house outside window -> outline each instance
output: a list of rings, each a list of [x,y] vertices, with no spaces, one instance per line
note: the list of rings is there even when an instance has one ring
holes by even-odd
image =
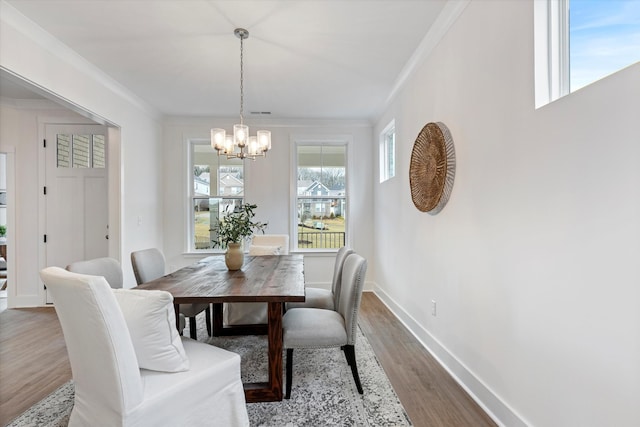
[[[343,143],[300,143],[296,144],[295,184],[297,189],[295,204],[296,223],[294,241],[296,250],[336,250],[345,245],[347,240],[347,160],[347,144]]]
[[[215,247],[212,242],[217,240],[217,235],[214,229],[220,219],[227,210],[232,210],[240,207],[244,201],[244,171],[242,159],[228,159],[224,156],[218,156],[208,140],[195,140],[189,142],[189,178],[191,183],[190,206],[190,217],[188,246],[190,251],[198,251],[211,250]]]

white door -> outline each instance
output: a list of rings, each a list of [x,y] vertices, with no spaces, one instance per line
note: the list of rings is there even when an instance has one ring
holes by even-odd
[[[46,140],[46,265],[64,267],[72,262],[108,256],[108,222],[107,189],[106,128],[102,126],[54,125],[47,125],[45,130]]]

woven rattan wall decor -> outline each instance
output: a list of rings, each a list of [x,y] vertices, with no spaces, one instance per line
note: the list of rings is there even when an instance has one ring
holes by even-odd
[[[442,122],[432,123],[425,124],[417,137],[413,146],[410,165],[410,186],[413,203],[419,210],[434,215],[440,212],[444,207],[449,199],[453,186],[456,166],[454,145],[449,129]]]

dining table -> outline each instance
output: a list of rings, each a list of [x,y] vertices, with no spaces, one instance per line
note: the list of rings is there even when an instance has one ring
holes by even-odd
[[[285,302],[301,302],[305,300],[303,265],[303,256],[298,254],[293,255],[246,256],[240,270],[230,271],[225,264],[224,256],[210,256],[152,281],[140,285],[135,289],[163,290],[172,294],[178,324],[180,304],[205,303],[213,304],[212,329],[213,335],[237,335],[266,333],[268,337],[268,373],[267,382],[251,383],[244,383],[245,397],[247,402],[257,402],[280,401],[283,397],[283,351],[282,318]],[[222,322],[222,304],[233,302],[262,302],[267,304],[267,323],[265,332],[265,325],[248,325],[233,327],[225,327]]]

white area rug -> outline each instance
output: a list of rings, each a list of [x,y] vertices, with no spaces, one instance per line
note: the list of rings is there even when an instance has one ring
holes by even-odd
[[[293,384],[291,399],[278,402],[247,404],[251,426],[295,427],[300,426],[410,426],[411,423],[368,342],[359,329],[356,347],[356,356],[364,394],[358,394],[351,372],[341,349],[294,350]],[[240,354],[242,359],[242,377],[245,382],[266,381],[267,363],[266,351],[267,345],[266,336],[251,336],[211,338],[207,336],[203,316],[199,316],[198,339]],[[10,423],[10,427],[44,426],[51,427],[66,426],[73,403],[74,392],[73,382],[65,384]]]

